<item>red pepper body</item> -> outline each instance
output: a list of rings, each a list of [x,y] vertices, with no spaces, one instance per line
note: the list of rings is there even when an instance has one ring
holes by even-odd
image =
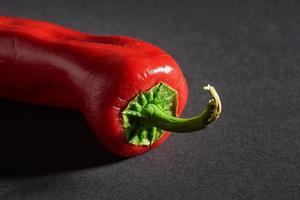
[[[145,152],[159,145],[170,136],[167,132],[156,142],[150,146],[129,144],[125,137],[122,125],[121,112],[133,98],[141,92],[146,91],[158,83],[163,82],[175,89],[178,93],[178,99],[177,116],[182,112],[187,100],[188,93],[186,81],[179,67],[172,57],[164,51],[153,45],[133,38],[122,36],[97,36],[79,32],[41,21],[8,17],[0,17],[0,96],[29,103],[44,105],[57,106],[80,110],[97,136],[107,149],[116,154],[124,156],[134,156]]]

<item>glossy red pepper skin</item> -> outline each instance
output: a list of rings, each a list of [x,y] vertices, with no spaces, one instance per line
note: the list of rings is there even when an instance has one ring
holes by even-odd
[[[122,156],[135,156],[156,147],[170,136],[167,132],[156,142],[150,146],[129,144],[125,137],[122,125],[121,112],[133,98],[137,96],[140,92],[148,90],[158,83],[163,82],[175,89],[178,94],[177,116],[182,112],[187,100],[188,92],[186,81],[178,65],[172,57],[164,51],[153,45],[133,38],[122,36],[97,36],[83,33],[45,22],[19,18],[7,17],[0,17],[0,97],[8,98],[29,103],[77,109],[83,113],[87,121],[99,139],[109,151]]]

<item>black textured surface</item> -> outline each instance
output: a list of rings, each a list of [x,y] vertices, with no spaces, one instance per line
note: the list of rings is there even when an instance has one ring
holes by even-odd
[[[191,116],[206,105],[207,95],[201,88],[205,84],[210,83],[216,86],[223,101],[224,111],[220,119],[208,129],[198,133],[183,135],[174,135],[162,146],[144,155],[128,159],[122,159],[106,153],[96,140],[80,114],[75,111],[38,107],[0,99],[0,121],[1,125],[0,144],[0,200],[39,199],[185,199],[233,200],[238,199],[295,200],[300,199],[300,165],[299,160],[300,150],[300,109],[299,105],[300,95],[299,79],[300,75],[300,1],[262,1],[132,1],[66,1],[58,0],[44,1],[22,0],[18,1],[0,0],[0,14],[18,16],[44,20],[96,34],[120,34],[133,36],[154,43],[169,52],[180,64],[189,84],[190,96],[184,115]]]

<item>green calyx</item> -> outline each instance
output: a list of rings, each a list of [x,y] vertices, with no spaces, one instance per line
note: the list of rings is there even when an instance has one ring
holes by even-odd
[[[159,83],[153,87],[147,92],[143,92],[138,95],[129,103],[127,107],[122,113],[125,136],[129,143],[136,145],[150,145],[157,141],[162,135],[166,131],[179,132],[183,133],[188,132],[197,131],[205,128],[220,116],[222,108],[220,99],[214,87],[209,85],[203,88],[208,91],[213,98],[209,100],[208,104],[204,111],[194,117],[188,118],[179,118],[175,116],[177,105],[177,91],[164,83]]]
[[[136,96],[128,105],[126,109],[122,112],[123,120],[123,127],[125,131],[125,135],[129,143],[137,145],[150,145],[157,141],[161,136],[164,132],[164,130],[152,126],[142,125],[140,123],[140,119],[144,117],[144,111],[147,106],[153,104],[157,106],[161,110],[168,115],[175,115],[177,107],[177,92],[169,86],[163,83],[159,83],[146,92],[143,92]]]

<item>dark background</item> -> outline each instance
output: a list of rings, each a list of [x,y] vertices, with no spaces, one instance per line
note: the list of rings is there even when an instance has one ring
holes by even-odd
[[[49,21],[86,32],[97,34],[117,34],[133,36],[155,44],[169,52],[180,64],[189,84],[190,97],[183,116],[193,116],[206,105],[209,96],[200,88],[209,82],[217,88],[223,102],[224,110],[220,119],[209,128],[203,131],[184,135],[174,134],[165,144],[146,154],[128,159],[123,159],[106,152],[89,129],[80,113],[73,111],[29,105],[0,99],[0,121],[1,125],[0,144],[0,199],[31,199],[210,199],[231,200],[240,199],[293,200],[300,199],[300,165],[299,161],[300,145],[300,110],[299,106],[300,94],[299,80],[300,74],[300,1],[208,1],[100,1],[54,0],[48,1],[18,0],[0,0],[0,14],[25,17]]]

